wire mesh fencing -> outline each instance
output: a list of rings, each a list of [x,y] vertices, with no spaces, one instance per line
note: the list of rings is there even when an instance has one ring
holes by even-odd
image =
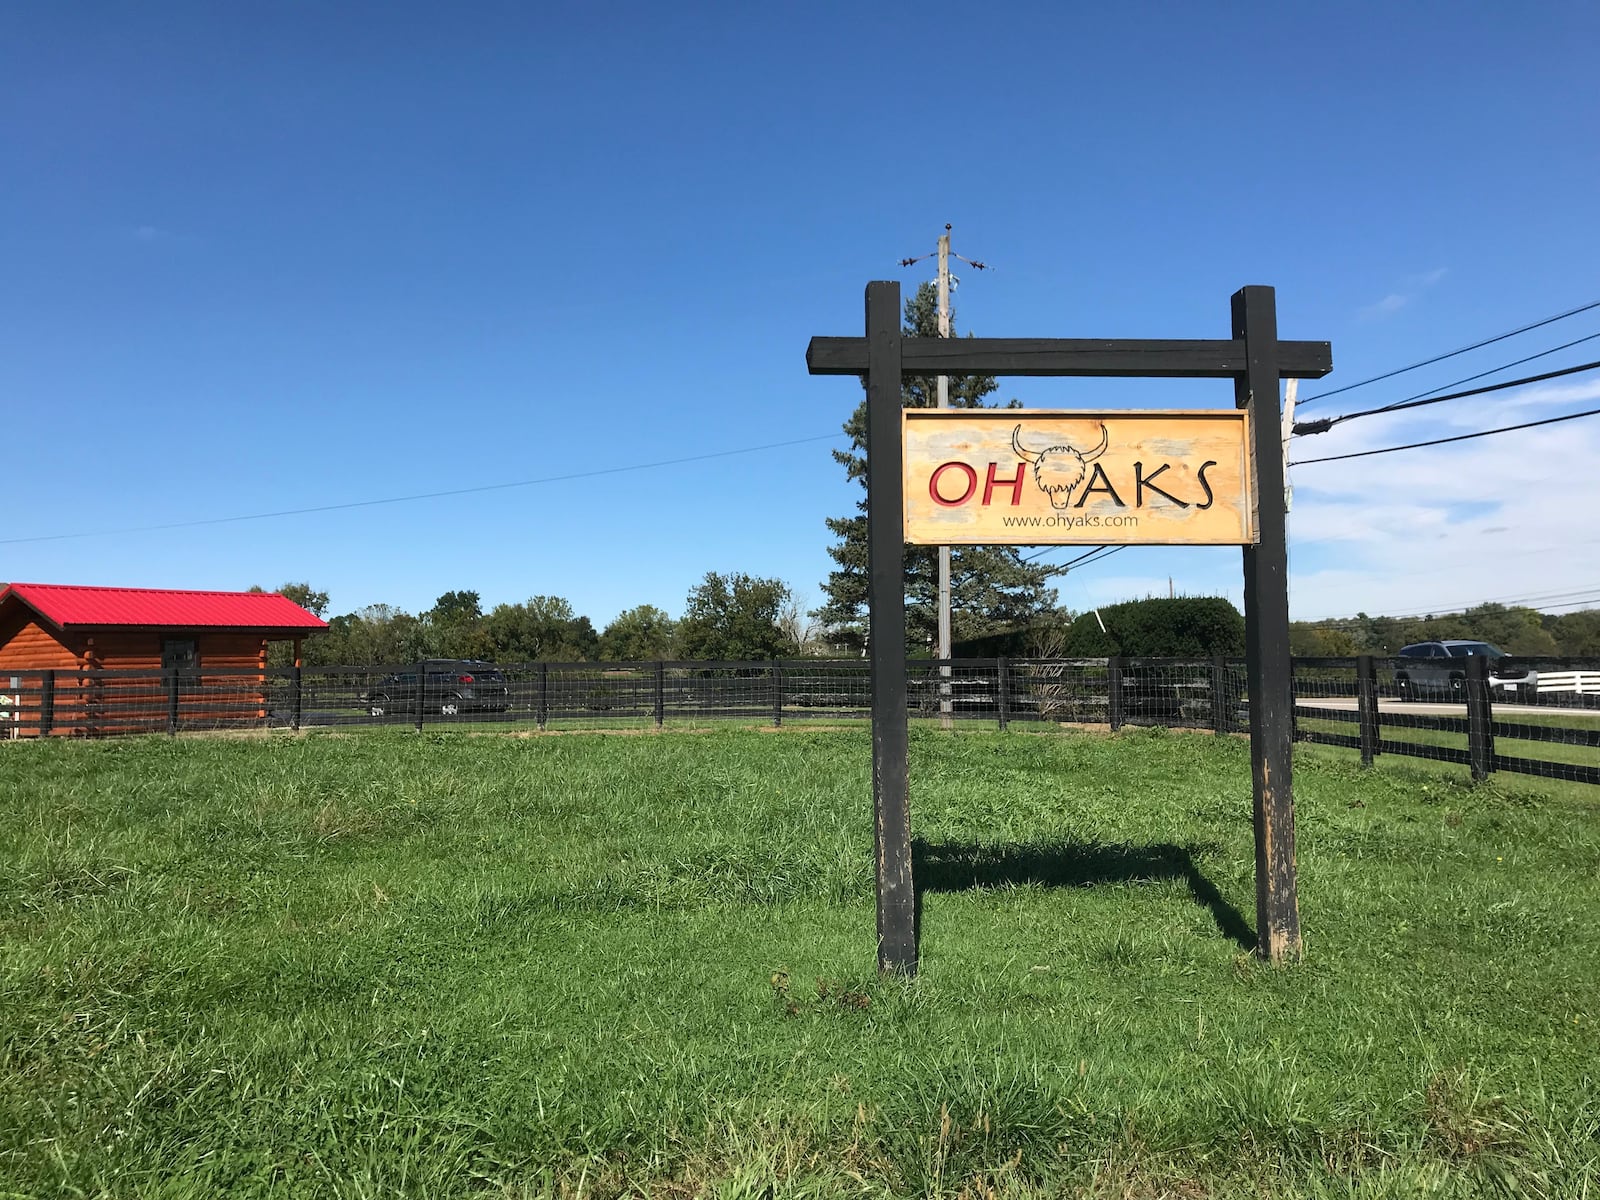
[[[487,664],[434,660],[400,667],[352,665],[189,671],[27,671],[12,675],[10,692],[0,697],[1,732],[16,736],[107,736],[124,733],[394,726],[426,728],[516,727],[543,729],[618,728],[739,722],[775,725],[864,721],[871,717],[871,672],[867,661],[806,659],[759,662],[696,662]],[[1064,725],[1170,724],[1231,731],[1243,722],[1242,666],[1221,660],[913,659],[908,664],[908,708],[913,721],[933,723]]]
[[[73,671],[32,671],[9,669],[0,674],[0,737],[70,736],[104,737],[144,733],[189,731],[210,732],[261,727],[271,722],[272,689],[265,672],[258,669],[209,668],[190,670],[143,671],[130,669],[89,669]]]
[[[1355,750],[1367,766],[1383,755],[1419,758],[1465,767],[1475,780],[1503,772],[1600,785],[1600,660],[1551,661],[1549,671],[1535,659],[1502,670],[1485,656],[1473,655],[1436,665],[1398,658],[1303,658],[1294,660],[1296,738],[1300,740]]]
[[[495,664],[432,660],[406,666],[0,671],[0,738],[178,733],[386,726],[434,730],[519,731],[694,727],[726,722],[792,727],[868,721],[871,714],[871,674],[867,661],[806,659],[758,662],[552,663]],[[1475,778],[1508,772],[1600,785],[1600,660],[1554,660],[1500,673],[1484,658],[1464,658],[1434,678],[1409,660],[1365,657],[1294,659],[1295,733],[1298,740],[1351,750],[1369,765],[1383,755],[1427,759],[1464,768]],[[912,722],[933,727],[1106,728],[1146,725],[1236,733],[1249,729],[1249,698],[1243,661],[1220,659],[913,659],[908,662],[908,709]]]

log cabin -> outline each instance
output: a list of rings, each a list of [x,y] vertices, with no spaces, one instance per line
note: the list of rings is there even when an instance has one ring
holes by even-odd
[[[297,664],[303,637],[328,628],[325,621],[279,594],[14,583],[0,590],[0,710],[9,723],[0,736],[48,734],[90,736],[184,728],[212,728],[265,723],[268,716],[267,653],[272,640],[292,640]]]

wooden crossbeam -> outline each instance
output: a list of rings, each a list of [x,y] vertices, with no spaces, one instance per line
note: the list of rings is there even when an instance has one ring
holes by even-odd
[[[908,338],[902,338],[902,371],[904,375],[981,375],[1180,378],[1236,378],[1250,367],[1244,339],[1212,339],[1184,340],[1008,338]],[[867,370],[867,340],[863,337],[812,337],[805,358],[812,375],[859,375]],[[1279,378],[1320,378],[1332,371],[1331,344],[1325,341],[1286,341],[1277,343]]]

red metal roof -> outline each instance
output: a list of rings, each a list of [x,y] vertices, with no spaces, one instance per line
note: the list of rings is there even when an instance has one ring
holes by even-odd
[[[58,627],[135,627],[198,628],[229,627],[256,630],[319,630],[327,628],[327,623],[281,595],[273,593],[249,593],[15,583],[0,591],[0,604],[13,595]]]

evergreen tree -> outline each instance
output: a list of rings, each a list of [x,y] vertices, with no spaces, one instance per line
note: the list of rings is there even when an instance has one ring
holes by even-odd
[[[1046,583],[1063,569],[1025,563],[1016,548],[996,546],[955,546],[951,551],[952,640],[966,641],[1028,626],[1056,609],[1056,591]],[[865,644],[867,628],[868,564],[866,502],[863,496],[854,515],[825,520],[829,529],[839,540],[828,552],[838,565],[823,586],[826,600],[817,613],[833,643],[859,649]],[[906,546],[905,551],[906,622],[909,650],[931,647],[937,631],[937,546]],[[905,303],[904,335],[931,338],[939,335],[936,286],[925,281]],[[832,452],[850,479],[866,485],[867,406],[864,399],[843,427],[853,443],[850,450]],[[951,408],[980,408],[997,387],[993,376],[950,376],[949,399]],[[930,377],[906,377],[902,390],[902,405],[908,408],[931,408],[937,405],[937,379]],[[884,469],[900,470],[896,461]]]

